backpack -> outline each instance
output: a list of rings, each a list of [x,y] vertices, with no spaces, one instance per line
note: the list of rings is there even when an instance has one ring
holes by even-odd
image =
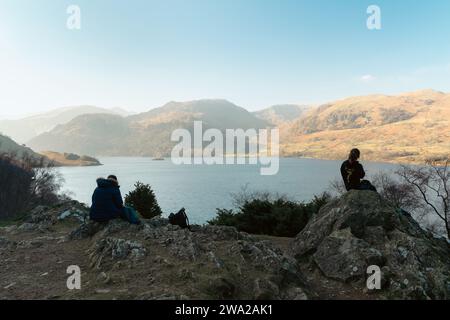
[[[185,211],[185,208],[181,208],[176,214],[172,213],[169,216],[169,222],[173,225],[177,225],[181,227],[182,228],[186,228],[190,229],[190,227],[189,220]]]

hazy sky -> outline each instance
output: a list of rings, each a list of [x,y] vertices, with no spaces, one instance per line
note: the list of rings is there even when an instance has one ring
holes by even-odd
[[[133,111],[144,111],[172,100],[180,101],[203,98],[224,98],[251,110],[282,103],[316,103],[354,95],[373,93],[395,93],[426,88],[450,91],[450,0],[396,0],[291,0],[99,0],[0,0],[0,117],[23,115],[71,105],[90,104],[106,107],[120,106]],[[367,6],[375,4],[381,8],[382,29],[373,31],[366,28]],[[81,10],[81,30],[66,29],[67,6],[77,4]]]

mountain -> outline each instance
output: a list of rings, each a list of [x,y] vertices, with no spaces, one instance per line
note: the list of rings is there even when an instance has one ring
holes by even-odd
[[[362,160],[390,162],[421,163],[428,159],[446,156],[450,153],[450,94],[432,90],[423,90],[399,95],[372,95],[348,98],[309,108],[294,106],[275,106],[255,113],[251,113],[225,100],[200,100],[185,102],[170,102],[163,106],[147,112],[126,117],[108,114],[95,114],[79,116],[71,121],[33,139],[28,144],[35,150],[45,150],[102,156],[168,156],[174,144],[170,140],[170,136],[174,129],[184,128],[192,132],[194,120],[202,120],[204,128],[233,129],[263,128],[274,125],[280,128],[280,147],[283,155],[329,159],[345,159],[350,148],[357,147],[362,150]]]
[[[252,113],[259,118],[266,121],[272,125],[277,126],[289,122],[293,121],[300,117],[303,113],[307,111],[310,107],[301,105],[287,104],[282,105],[277,105],[258,111]]]
[[[93,106],[75,106],[73,107],[67,107],[58,109],[45,113],[32,116],[17,120],[0,120],[0,132],[11,137],[17,142],[24,143],[40,134],[51,130],[58,125],[67,123],[77,117],[84,114],[98,114],[103,113],[110,114],[114,114],[122,116],[127,116],[130,114],[120,108],[106,109]]]
[[[100,156],[158,156],[169,155],[172,148],[175,143],[171,141],[171,134],[176,129],[183,128],[193,132],[193,121],[202,121],[204,130],[208,128],[228,129],[239,128],[245,129],[254,128],[264,128],[268,126],[267,122],[256,117],[248,111],[225,100],[198,100],[186,102],[170,102],[161,107],[153,109],[147,112],[123,118],[119,116],[106,114],[82,115],[63,125],[58,126],[49,132],[44,133],[28,142],[36,150],[49,150],[61,152],[72,152],[80,154],[90,154]]]
[[[450,155],[450,94],[429,90],[424,90],[395,96],[379,95],[374,95],[350,98],[322,105],[308,111],[293,123],[283,126],[281,130],[281,140],[283,155],[331,159],[344,159],[351,148],[356,147],[361,149],[364,160],[419,163],[431,158],[437,158]]]

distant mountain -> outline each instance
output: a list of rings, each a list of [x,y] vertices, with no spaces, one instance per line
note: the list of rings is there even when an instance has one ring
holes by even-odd
[[[66,124],[58,126],[50,132],[42,134],[28,142],[36,150],[51,150],[61,152],[70,152],[100,156],[168,156],[174,144],[170,139],[172,133],[175,129],[182,128],[187,129],[192,132],[194,121],[203,121],[203,129],[216,128],[221,130],[239,128],[245,129],[254,128],[264,128],[268,126],[267,122],[256,117],[248,111],[225,100],[198,100],[186,102],[170,102],[163,106],[144,113],[130,116],[125,118],[113,115],[101,114],[79,116]]]
[[[309,106],[289,104],[282,105],[277,105],[258,111],[252,113],[259,118],[264,120],[273,125],[276,126],[289,122],[297,120],[300,116],[310,108]]]
[[[44,150],[100,156],[168,156],[174,144],[170,140],[170,136],[174,129],[184,128],[192,132],[195,119],[203,121],[204,128],[233,129],[263,128],[274,125],[280,128],[280,137],[281,151],[283,155],[329,159],[345,159],[350,148],[357,147],[362,150],[362,160],[420,163],[430,158],[437,158],[450,155],[450,94],[429,90],[424,90],[395,96],[381,95],[372,95],[349,98],[310,108],[294,106],[275,106],[259,112],[251,113],[225,100],[201,100],[186,102],[172,102],[147,112],[126,117],[108,114],[98,114],[82,115],[31,140],[28,144],[35,150]]]
[[[53,110],[49,112],[36,115],[17,120],[0,120],[0,133],[10,136],[17,142],[24,143],[40,134],[51,130],[58,125],[67,123],[80,115],[89,114],[98,114],[102,113],[107,114],[113,114],[123,116],[129,116],[128,112],[120,108],[106,109],[93,106],[75,106],[73,107],[67,107]]]
[[[354,147],[360,147],[364,159],[378,161],[403,162],[422,162],[429,158],[437,158],[450,155],[450,94],[429,90],[424,90],[395,96],[379,95],[374,95],[350,98],[322,105],[307,112],[296,121],[283,127],[281,131],[282,150],[284,154],[327,159],[342,159],[346,157],[349,150]]]

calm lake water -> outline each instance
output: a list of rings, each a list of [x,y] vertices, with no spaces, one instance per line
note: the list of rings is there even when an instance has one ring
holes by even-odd
[[[96,178],[114,174],[118,176],[123,196],[132,189],[135,182],[140,181],[151,185],[165,216],[172,212],[178,211],[181,207],[185,207],[192,223],[202,224],[215,216],[216,208],[224,208],[230,209],[234,207],[232,193],[237,193],[245,187],[250,191],[266,191],[286,195],[292,200],[305,201],[312,199],[314,195],[319,194],[328,189],[331,181],[341,176],[339,172],[341,161],[333,161],[309,159],[281,158],[278,174],[271,176],[261,176],[259,165],[175,165],[168,159],[161,161],[154,161],[149,158],[99,158],[104,166],[92,167],[67,167],[58,169],[65,179],[64,190],[70,192],[73,198],[90,206],[92,193],[96,186]],[[397,167],[391,164],[363,162],[368,178],[381,171],[393,172]]]

